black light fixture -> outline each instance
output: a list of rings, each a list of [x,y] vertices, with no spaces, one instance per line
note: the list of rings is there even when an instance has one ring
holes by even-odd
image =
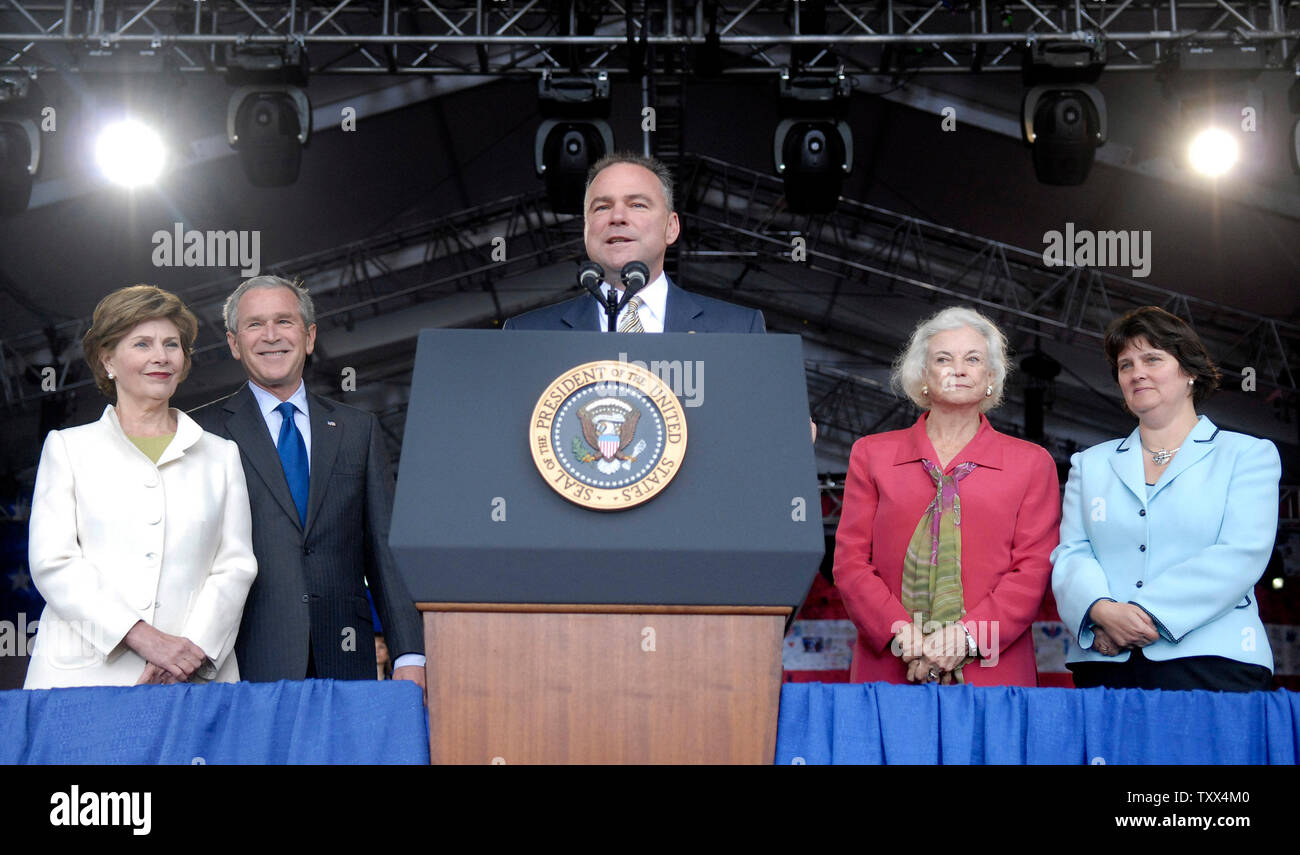
[[[1045,411],[1051,408],[1055,400],[1055,379],[1061,371],[1060,363],[1042,350],[1040,341],[1035,350],[1023,359],[1020,366],[1027,379],[1024,395],[1025,436],[1032,440],[1041,441],[1045,436]]]
[[[35,176],[39,167],[41,151],[40,133],[30,113],[28,104],[29,82],[26,77],[18,78],[0,78],[0,215],[11,215],[25,210],[29,202]]]
[[[587,171],[596,161],[612,151],[614,146],[613,131],[607,120],[610,108],[610,90],[607,72],[593,74],[555,77],[545,72],[539,84],[539,110],[544,118],[535,136],[534,163],[537,175],[544,180],[550,206],[555,213],[582,214]]]
[[[303,147],[307,144],[311,130],[311,105],[302,86],[306,84],[306,55],[300,45],[290,45],[286,48],[266,49],[228,46],[226,82],[239,85],[229,100],[227,115],[227,134],[230,145],[238,151],[245,174],[254,186],[275,187],[291,185],[297,180]]]
[[[779,78],[779,108],[783,118],[778,124],[772,141],[775,170],[783,179],[787,204],[793,213],[829,213],[835,210],[842,190],[844,178],[851,172],[853,151],[852,131],[843,117],[847,114],[850,85],[842,70],[834,74],[793,74],[786,68]]]
[[[1104,49],[1099,40],[1091,43],[1055,42],[1034,42],[1027,53],[1023,71],[1028,88],[1022,106],[1022,137],[1031,148],[1036,177],[1043,184],[1062,186],[1081,185],[1086,179],[1094,162],[1095,152],[1107,140],[1107,116],[1104,98],[1092,84],[1099,77],[1104,64]]]

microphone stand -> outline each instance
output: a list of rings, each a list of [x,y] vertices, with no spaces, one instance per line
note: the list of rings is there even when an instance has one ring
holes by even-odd
[[[605,332],[616,332],[616,320],[619,313],[628,299],[625,292],[622,292],[622,299],[620,300],[620,291],[611,285],[604,299],[604,307],[607,318]]]

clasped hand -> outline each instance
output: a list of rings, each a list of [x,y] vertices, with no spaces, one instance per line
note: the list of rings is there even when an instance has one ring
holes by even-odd
[[[1093,623],[1094,641],[1092,649],[1105,656],[1114,656],[1127,649],[1144,647],[1156,641],[1159,636],[1153,621],[1147,612],[1136,605],[1103,600],[1092,606],[1089,616]]]
[[[901,627],[896,634],[894,646],[907,668],[907,680],[918,683],[937,682],[946,685],[953,682],[956,669],[974,660],[967,653],[967,640],[965,628],[961,624],[953,623],[924,636],[916,624],[910,623]]]
[[[204,651],[187,638],[162,632],[142,620],[136,623],[123,639],[127,646],[146,660],[146,667],[136,684],[168,684],[186,682],[208,659]]]

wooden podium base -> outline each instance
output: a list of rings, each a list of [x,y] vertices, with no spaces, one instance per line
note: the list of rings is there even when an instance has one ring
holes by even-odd
[[[782,671],[781,656],[786,607],[726,607],[419,603],[424,613],[432,764],[769,764],[773,762]]]

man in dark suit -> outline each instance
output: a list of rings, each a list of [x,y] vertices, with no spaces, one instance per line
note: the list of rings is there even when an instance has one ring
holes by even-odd
[[[673,208],[671,175],[659,160],[632,154],[613,154],[598,161],[589,172],[584,207],[584,239],[588,257],[602,266],[607,276],[617,280],[624,265],[633,260],[643,261],[649,269],[649,281],[620,312],[617,330],[639,332],[766,332],[762,312],[715,299],[689,293],[670,282],[662,270],[667,247],[677,240],[680,230],[679,218]],[[604,330],[607,322],[605,312],[589,294],[583,294],[565,302],[535,310],[507,320],[503,328],[521,330]],[[614,281],[613,286],[622,291],[622,282]],[[601,287],[608,294],[609,281]]]
[[[224,304],[228,344],[250,379],[239,391],[190,413],[206,430],[239,444],[249,490],[258,578],[249,594],[235,648],[242,678],[253,681],[300,680],[305,678],[376,679],[373,621],[366,593],[367,582],[382,621],[388,646],[395,659],[394,677],[425,685],[421,622],[387,545],[391,511],[391,481],[375,415],[307,392],[302,376],[304,364],[315,343],[314,307],[306,290],[277,276],[257,276],[242,283]]]

